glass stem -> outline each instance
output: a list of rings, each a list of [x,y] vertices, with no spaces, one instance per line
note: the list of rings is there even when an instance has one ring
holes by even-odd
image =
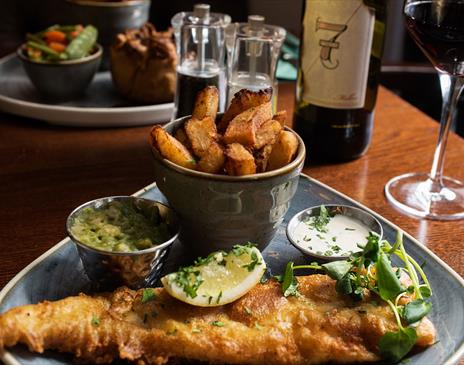
[[[443,92],[444,99],[441,116],[440,129],[438,140],[434,155],[433,162],[430,174],[430,177],[433,183],[433,190],[440,191],[443,185],[442,182],[443,170],[445,158],[445,153],[449,132],[454,120],[456,112],[458,99],[463,83],[463,78],[446,74],[440,74],[440,78],[447,79],[450,81],[445,83],[449,85],[449,89],[447,93]],[[441,85],[444,84],[442,79]]]

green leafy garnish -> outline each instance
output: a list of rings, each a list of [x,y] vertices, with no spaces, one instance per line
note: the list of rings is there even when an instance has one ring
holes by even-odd
[[[91,324],[96,327],[98,327],[100,325],[101,321],[97,316],[93,315],[91,320]]]
[[[286,267],[285,273],[283,277],[282,278],[282,290],[285,297],[291,296],[295,296],[298,292],[298,284],[297,280],[294,276],[294,269],[293,262],[289,262]]]
[[[145,288],[147,289],[143,289],[142,294],[141,303],[146,303],[152,301],[156,299],[156,295],[155,291],[151,288]]]
[[[211,324],[214,326],[219,327],[223,327],[225,326],[224,322],[218,321],[213,321]]]
[[[417,336],[415,329],[411,328],[402,328],[396,332],[388,332],[383,335],[379,342],[380,353],[382,357],[392,361],[396,362],[402,359],[412,348],[416,342]]]
[[[402,317],[405,319],[408,324],[411,324],[417,322],[429,313],[432,307],[432,304],[422,299],[417,299],[413,301],[406,304],[402,313]]]
[[[320,209],[319,216],[310,217],[308,221],[306,222],[310,228],[316,229],[318,231],[322,233],[326,233],[328,232],[327,225],[329,223],[330,219],[331,218],[327,209],[324,205],[321,205]]]
[[[175,281],[177,285],[181,287],[186,294],[192,298],[195,298],[197,295],[197,291],[199,287],[203,282],[203,280],[200,271],[194,266],[190,266],[188,267],[183,267],[178,270],[175,274]]]
[[[321,270],[336,281],[335,289],[338,293],[351,296],[355,300],[362,300],[365,292],[370,291],[386,302],[393,312],[398,326],[398,331],[385,333],[378,344],[382,357],[397,362],[409,352],[416,342],[417,336],[415,328],[410,325],[417,322],[430,312],[432,305],[427,299],[432,295],[432,290],[421,266],[405,252],[402,236],[402,232],[398,232],[396,241],[392,246],[385,240],[380,242],[378,234],[370,233],[367,239],[368,241],[361,252],[352,253],[348,260],[336,261],[321,265],[317,263],[295,266],[292,261],[288,263],[284,274],[280,279],[282,292],[285,297],[298,295],[298,283],[294,274],[295,270],[306,269]],[[402,273],[408,275],[413,285],[407,288],[403,287],[400,280]],[[414,300],[404,305],[400,304],[400,298],[405,295],[414,295]],[[392,265],[393,256],[402,261],[405,266],[394,269]],[[419,278],[423,281],[421,285]]]
[[[331,278],[335,280],[339,280],[343,278],[350,270],[351,268],[351,264],[347,261],[335,261],[322,265],[326,272]]]
[[[242,267],[247,268],[249,272],[253,271],[257,265],[261,264],[261,262],[259,259],[257,253],[256,255],[256,251],[253,250],[250,255],[251,257],[251,262],[248,264],[242,266]]]
[[[388,257],[384,252],[380,252],[378,259],[375,266],[376,269],[377,283],[379,290],[380,297],[385,301],[392,300],[399,294],[405,290],[402,286],[391,265],[391,263]]]

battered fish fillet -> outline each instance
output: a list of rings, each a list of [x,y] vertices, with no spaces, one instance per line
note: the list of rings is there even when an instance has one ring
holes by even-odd
[[[0,349],[20,343],[26,344],[31,351],[40,352],[49,349],[72,353],[78,358],[96,363],[107,363],[119,358],[143,364],[163,364],[172,359],[190,359],[216,363],[255,364],[305,364],[366,362],[379,360],[378,347],[379,338],[387,331],[397,331],[395,319],[388,306],[377,303],[373,297],[367,297],[363,302],[354,302],[349,297],[336,294],[334,281],[325,275],[312,275],[298,278],[301,296],[286,298],[282,296],[280,284],[273,280],[265,284],[259,284],[243,297],[235,302],[221,307],[205,308],[190,306],[171,297],[161,288],[153,289],[154,298],[143,296],[143,290],[135,291],[122,287],[111,294],[92,297],[83,294],[54,302],[46,302],[14,308],[0,316]],[[431,322],[424,318],[417,329],[418,337],[417,346],[424,347],[432,344],[435,340],[435,330]]]

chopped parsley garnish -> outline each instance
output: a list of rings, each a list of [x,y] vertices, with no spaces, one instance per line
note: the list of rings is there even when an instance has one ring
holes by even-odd
[[[194,333],[201,333],[201,330],[197,328],[192,328],[191,332]]]
[[[337,241],[337,237],[335,236],[333,236],[332,239],[333,242],[336,242]]]
[[[217,298],[216,303],[217,305],[219,303],[223,293],[222,292],[221,290]]]
[[[245,306],[244,309],[246,313],[247,314],[251,316],[252,314],[252,313],[251,309]]]
[[[312,217],[306,222],[310,228],[316,229],[318,231],[322,233],[326,233],[328,232],[327,225],[329,223],[330,219],[331,218],[327,209],[324,205],[321,205],[320,210],[319,216],[316,216]]]
[[[253,271],[257,265],[261,264],[261,262],[259,259],[257,253],[256,255],[256,251],[253,250],[250,255],[251,257],[251,262],[248,264],[242,266],[242,267],[247,268],[249,272]]]
[[[249,249],[257,246],[250,242],[249,242],[245,245],[234,245],[232,250],[229,252],[238,257],[248,252],[248,248]]]
[[[327,250],[324,252],[324,256],[332,256],[333,255],[333,251],[331,250]]]
[[[350,231],[355,231],[355,229],[353,228],[346,227],[345,230]]]
[[[101,321],[99,318],[94,315],[93,315],[91,320],[91,324],[96,327],[98,327],[100,325]]]
[[[308,242],[311,241],[311,237],[310,237],[306,235],[305,235],[303,239],[303,240]]]
[[[331,248],[335,253],[339,253],[341,251],[341,247],[337,245],[332,245]]]
[[[197,291],[199,287],[203,282],[203,280],[200,271],[194,266],[190,266],[188,267],[184,267],[180,268],[178,272],[174,273],[175,277],[175,283],[183,289],[183,290],[189,297],[194,298],[197,296]]]
[[[325,237],[319,234],[316,235],[319,239],[324,240],[325,240]]]
[[[211,324],[214,326],[219,327],[223,327],[225,326],[224,322],[218,321],[213,321]]]
[[[141,303],[146,303],[152,301],[156,299],[156,295],[155,291],[151,288],[145,288],[147,289],[143,289],[142,294]]]

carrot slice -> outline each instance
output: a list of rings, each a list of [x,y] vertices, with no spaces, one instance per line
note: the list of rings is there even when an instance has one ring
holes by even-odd
[[[49,31],[44,34],[44,38],[49,42],[65,43],[66,39],[66,34],[63,32],[56,30],[53,30]]]
[[[66,47],[67,46],[61,43],[55,42],[50,42],[48,45],[50,48],[57,52],[61,52],[65,51]]]

